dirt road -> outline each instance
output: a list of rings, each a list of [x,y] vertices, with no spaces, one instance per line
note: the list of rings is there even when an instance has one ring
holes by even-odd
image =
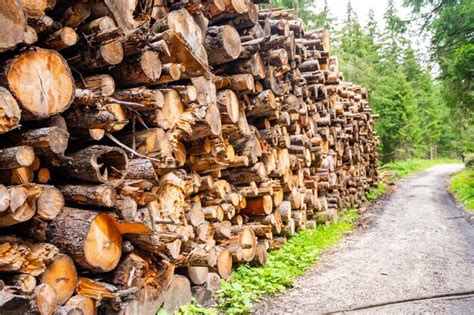
[[[466,218],[447,192],[447,183],[450,174],[460,169],[462,165],[440,165],[400,181],[396,190],[383,204],[377,215],[367,229],[360,229],[347,238],[343,243],[323,255],[314,269],[297,281],[296,286],[281,297],[271,300],[267,305],[258,307],[257,314],[313,314],[339,312],[370,314],[381,314],[418,313],[422,312],[439,313],[474,314],[474,227]]]

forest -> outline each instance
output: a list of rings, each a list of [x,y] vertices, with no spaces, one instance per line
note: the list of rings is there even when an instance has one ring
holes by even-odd
[[[369,87],[371,105],[380,116],[377,128],[380,139],[379,152],[382,161],[411,158],[432,158],[438,156],[458,156],[462,153],[474,151],[474,98],[472,87],[474,56],[474,7],[469,0],[450,1],[438,0],[404,0],[403,5],[412,11],[410,19],[402,19],[396,1],[390,0],[384,14],[384,25],[379,25],[374,17],[374,11],[369,11],[366,25],[361,24],[350,0],[347,1],[345,16],[342,21],[337,21],[330,10],[326,0],[321,11],[314,11],[315,4],[321,8],[321,2],[316,3],[312,0],[275,0],[268,6],[293,8],[304,21],[308,29],[324,27],[330,31],[332,53],[338,56],[345,79]],[[409,38],[427,35],[429,39],[429,56],[423,56],[414,46]]]

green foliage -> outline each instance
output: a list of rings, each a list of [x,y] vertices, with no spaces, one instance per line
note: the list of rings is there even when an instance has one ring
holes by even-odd
[[[405,0],[405,4],[413,9],[415,17],[423,23],[424,30],[431,33],[432,59],[440,67],[441,73],[439,77],[442,89],[441,95],[444,102],[452,110],[446,113],[450,116],[444,124],[453,127],[442,136],[441,143],[443,149],[457,152],[468,151],[474,151],[474,104],[473,79],[474,71],[472,66],[474,62],[474,6],[472,0],[458,0],[454,1],[436,0]]]
[[[407,176],[412,174],[429,168],[438,164],[453,163],[460,163],[460,160],[450,159],[436,159],[432,160],[420,159],[413,159],[394,161],[382,166],[382,173],[388,174],[392,175],[396,179]]]
[[[375,187],[370,188],[369,192],[366,194],[366,198],[368,201],[372,201],[377,199],[382,196],[386,192],[387,188],[387,184],[386,184],[382,182]]]
[[[452,177],[450,188],[451,190],[459,200],[465,204],[468,209],[474,210],[474,169],[470,168],[466,168]]]
[[[467,154],[465,157],[465,166],[469,168],[474,168],[474,153],[470,153],[472,154]]]
[[[469,115],[472,124],[472,111],[474,108],[473,77],[474,49],[474,6],[471,0],[458,0],[454,1],[436,0],[405,0],[405,4],[413,8],[415,16],[422,21],[425,29],[433,34],[431,41],[433,60],[437,62],[441,68],[442,74],[441,78],[445,87],[445,97],[449,105],[458,111]]]
[[[207,308],[201,305],[194,299],[193,298],[192,302],[187,304],[180,307],[179,311],[176,312],[175,315],[214,315],[218,314],[217,310],[213,308]]]
[[[355,82],[369,88],[371,105],[375,113],[380,114],[377,130],[381,141],[379,148],[381,159],[385,162],[396,159],[422,158],[434,155],[449,155],[454,152],[459,153],[474,144],[474,129],[466,129],[467,123],[459,123],[461,118],[454,116],[443,97],[446,92],[444,82],[433,80],[430,68],[422,65],[415,50],[410,46],[408,24],[399,17],[393,1],[389,1],[388,7],[385,13],[385,32],[380,32],[372,12],[369,16],[369,21],[366,27],[361,26],[349,4],[345,21],[337,35],[335,54],[339,56],[340,63],[346,80]]]
[[[342,235],[350,230],[358,216],[357,210],[350,210],[344,214],[340,220],[327,226],[319,226],[315,229],[305,230],[293,237],[279,250],[269,252],[267,264],[261,267],[240,266],[237,270],[233,272],[230,281],[223,281],[221,290],[217,294],[219,301],[219,309],[226,314],[238,314],[249,313],[253,306],[252,302],[260,299],[266,294],[271,294],[284,292],[287,287],[291,287],[296,277],[304,274],[305,271],[311,267],[319,255],[322,249],[335,244],[342,236]]]

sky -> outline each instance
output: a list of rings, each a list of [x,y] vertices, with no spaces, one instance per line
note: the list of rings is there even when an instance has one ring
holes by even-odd
[[[351,0],[352,6],[362,24],[365,25],[368,19],[368,13],[371,8],[374,11],[376,19],[379,23],[380,26],[384,24],[383,18],[384,12],[388,4],[388,0]],[[346,14],[346,9],[348,0],[328,0],[328,5],[330,9],[332,15],[338,19],[339,21],[343,20]],[[408,18],[409,14],[409,10],[403,7],[401,0],[396,1],[399,13],[403,18]],[[320,11],[324,5],[324,1],[320,0],[314,0],[316,7],[316,11]]]
[[[385,24],[383,16],[386,8],[388,4],[388,0],[351,0],[352,7],[356,13],[359,20],[364,27],[368,20],[368,13],[371,8],[374,11],[375,17],[378,23],[380,30],[383,30]],[[413,46],[418,52],[418,56],[425,62],[429,54],[428,52],[429,48],[429,39],[425,37],[420,36],[416,25],[412,25],[411,29],[412,33],[410,36]],[[332,16],[336,18],[338,22],[340,26],[346,15],[346,9],[348,0],[328,0],[328,5]],[[402,0],[395,0],[395,2],[399,16],[403,19],[409,20],[411,18],[410,14],[410,10],[402,5]],[[314,0],[315,6],[314,10],[317,12],[321,11],[324,5],[324,0]]]

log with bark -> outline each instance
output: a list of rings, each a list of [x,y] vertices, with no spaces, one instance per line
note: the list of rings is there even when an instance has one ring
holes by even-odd
[[[337,220],[343,209],[360,206],[367,191],[378,182],[375,124],[378,116],[372,114],[367,90],[344,80],[337,57],[329,53],[329,34],[325,29],[307,30],[294,11],[260,6],[268,1],[221,0],[201,1],[92,0],[88,1],[6,0],[0,8],[0,156],[0,270],[3,282],[0,287],[0,313],[79,314],[156,314],[160,308],[172,313],[194,296],[198,301],[208,301],[237,264],[265,265],[269,250],[281,248],[287,239],[299,231]]]

